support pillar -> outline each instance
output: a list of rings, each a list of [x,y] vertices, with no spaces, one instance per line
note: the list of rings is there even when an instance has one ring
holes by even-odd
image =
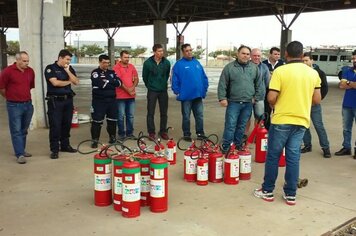
[[[108,55],[110,59],[111,66],[112,68],[115,64],[115,46],[114,39],[111,37],[109,37],[108,40]]]
[[[281,54],[281,58],[284,58],[285,57],[285,53],[286,47],[287,46],[290,41],[291,43],[292,35],[292,30],[286,29],[282,29],[281,32],[281,39],[280,44]]]
[[[166,53],[167,47],[167,42],[168,44],[166,29],[166,20],[154,20],[153,24],[154,28],[154,44],[162,44],[163,47]]]
[[[44,69],[46,65],[52,63],[57,60],[59,51],[63,48],[64,43],[63,30],[63,16],[62,1],[46,0],[17,0],[19,29],[20,49],[27,52],[30,58],[30,66],[35,70],[35,88],[32,92],[32,98],[35,111],[32,121],[32,127],[43,127],[48,126],[46,113],[45,96],[47,88],[46,82],[44,76]]]
[[[6,37],[5,32],[4,32],[0,30],[0,71],[4,69],[8,64],[7,59],[7,48]]]
[[[182,55],[181,47],[184,43],[184,36],[180,34],[178,34],[176,40],[176,60],[179,61],[177,60],[181,59]]]

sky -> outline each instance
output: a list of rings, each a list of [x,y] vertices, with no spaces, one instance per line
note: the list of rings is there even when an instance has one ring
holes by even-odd
[[[273,46],[279,46],[280,42],[281,28],[281,24],[275,16],[257,17],[241,18],[226,20],[220,20],[190,23],[183,34],[185,38],[185,43],[190,43],[193,48],[200,44],[204,49],[208,44],[208,50],[213,51],[219,49],[229,49],[242,44],[263,49],[267,49]],[[350,45],[356,45],[356,27],[355,23],[356,9],[348,10],[329,11],[313,13],[302,13],[290,28],[292,31],[292,40],[298,40],[305,46],[317,47],[321,45],[337,45],[341,46]],[[115,42],[129,42],[132,48],[139,46],[151,48],[153,44],[153,26],[143,26],[139,27],[128,27],[120,28],[117,34],[114,36]],[[73,31],[66,39],[67,43],[73,45],[74,41],[78,40],[78,34],[80,41],[106,41],[107,37],[103,30],[88,30],[84,31]],[[167,27],[167,36],[169,40],[168,47],[174,47],[176,42],[175,40],[176,31],[172,24],[168,22]],[[18,40],[18,29],[8,29],[7,34],[7,40]],[[292,21],[294,15],[286,15],[285,18],[287,25]],[[178,25],[179,30],[183,29],[184,23]]]

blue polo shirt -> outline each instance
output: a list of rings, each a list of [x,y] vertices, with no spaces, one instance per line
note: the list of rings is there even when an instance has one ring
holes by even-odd
[[[345,92],[343,102],[343,107],[348,108],[356,108],[356,89],[346,89]],[[342,78],[347,80],[349,81],[356,82],[356,68],[350,67],[349,68],[342,71]]]

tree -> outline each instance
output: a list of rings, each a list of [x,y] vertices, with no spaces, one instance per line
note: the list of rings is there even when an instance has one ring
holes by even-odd
[[[205,49],[202,49],[202,48],[198,46],[196,50],[193,50],[193,57],[195,57],[197,59],[201,59],[203,54],[204,54]]]
[[[94,45],[83,45],[80,50],[80,54],[82,57],[81,53],[82,54],[81,52],[85,55],[91,56],[98,55],[104,52],[104,51],[101,47],[96,44],[92,44]]]
[[[139,55],[144,53],[145,51],[146,53],[147,48],[142,46],[137,46],[137,48],[129,50],[130,55],[133,57],[137,57]]]
[[[167,49],[167,56],[174,55],[176,52],[176,47],[171,47]]]
[[[7,44],[7,54],[11,55],[15,55],[18,51],[19,53],[20,48],[19,43],[18,41],[8,41]]]

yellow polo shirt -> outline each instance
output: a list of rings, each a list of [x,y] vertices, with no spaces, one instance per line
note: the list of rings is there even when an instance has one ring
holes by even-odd
[[[279,67],[274,70],[269,86],[269,90],[273,90],[279,92],[272,116],[271,121],[272,124],[287,124],[300,125],[309,128],[310,124],[310,115],[314,90],[321,87],[321,81],[316,71],[312,68],[299,61],[294,61]]]

